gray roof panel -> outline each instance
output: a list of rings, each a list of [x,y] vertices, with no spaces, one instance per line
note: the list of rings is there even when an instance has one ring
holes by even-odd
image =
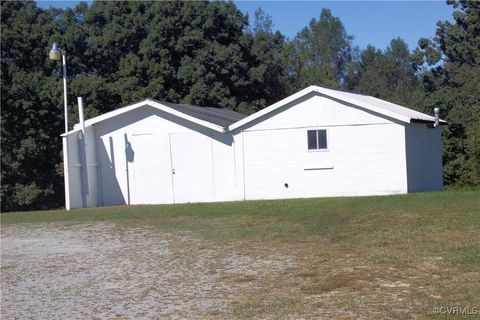
[[[175,110],[196,118],[202,120],[225,127],[226,127],[246,117],[246,114],[239,113],[229,109],[217,107],[202,107],[193,105],[185,104],[178,104],[150,99],[164,105]]]

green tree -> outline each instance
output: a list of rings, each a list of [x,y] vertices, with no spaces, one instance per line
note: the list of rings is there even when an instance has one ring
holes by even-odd
[[[248,84],[248,61],[244,60],[243,30],[247,24],[247,19],[232,3],[216,2],[124,2],[120,3],[108,2],[95,2],[84,18],[91,35],[88,55],[93,74],[100,76],[109,84],[105,87],[112,92],[113,105],[124,104],[147,96],[167,101],[220,106],[234,108],[239,104],[237,92]]]
[[[279,31],[273,32],[273,23],[271,17],[266,14],[260,7],[255,12],[255,19],[252,27],[247,32],[244,37],[245,57],[249,63],[248,76],[248,85],[244,87],[243,96],[249,97],[249,101],[242,101],[238,108],[239,110],[245,113],[252,113],[269,105],[285,97],[288,93],[288,81],[283,50],[285,43],[285,38]]]
[[[419,47],[416,51],[419,63],[424,62],[434,68],[422,75],[422,83],[425,93],[425,104],[431,107],[436,106],[442,107],[443,116],[449,123],[443,131],[443,146],[444,177],[447,184],[473,185],[480,185],[480,156],[478,151],[480,107],[480,3],[472,1],[448,1],[447,3],[458,9],[453,14],[455,20],[453,24],[447,21],[438,23],[435,39],[419,39]],[[443,64],[437,64],[443,60]]]
[[[415,107],[414,93],[417,88],[416,66],[406,43],[400,38],[392,39],[389,47],[383,52],[370,46],[361,52],[357,83],[352,90],[367,94],[410,107]]]
[[[55,168],[59,161],[61,141],[60,135],[63,124],[61,107],[58,102],[61,95],[60,87],[56,85],[56,81],[49,77],[52,65],[46,58],[49,37],[53,32],[54,21],[51,15],[37,8],[33,2],[1,2],[1,37],[2,41],[1,60],[2,79],[1,94],[1,211],[31,208],[46,208],[60,205],[62,196],[61,187],[61,177],[56,172]]]
[[[321,84],[333,87],[338,87],[342,86],[352,61],[353,53],[352,43],[353,37],[347,33],[342,23],[338,17],[333,16],[329,9],[322,9],[319,19],[312,19],[307,27],[301,30],[293,40],[289,48],[286,48],[286,52],[290,55],[289,59],[291,64],[289,68],[289,74],[293,78],[295,89],[300,89],[312,84]]]

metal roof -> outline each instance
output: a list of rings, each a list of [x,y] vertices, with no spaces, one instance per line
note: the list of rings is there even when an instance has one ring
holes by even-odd
[[[243,126],[284,106],[304,96],[313,92],[334,100],[338,100],[358,107],[367,110],[380,114],[387,117],[407,123],[418,122],[426,122],[431,123],[435,122],[435,118],[431,116],[405,107],[383,100],[370,96],[352,93],[324,87],[313,85],[300,91],[249,116],[244,118],[229,126],[229,130],[231,131]],[[440,123],[447,123],[443,120],[440,120]]]
[[[195,123],[219,132],[226,132],[228,126],[246,117],[247,116],[229,109],[209,107],[203,107],[185,104],[178,104],[154,100],[155,99],[146,99],[141,101],[109,112],[85,121],[85,126],[87,127],[108,119],[112,118],[144,106],[149,106]],[[76,124],[73,131],[76,131],[80,129],[80,124]]]
[[[225,132],[234,130],[247,124],[254,120],[266,115],[283,106],[313,92],[317,93],[328,98],[341,101],[406,123],[419,122],[433,123],[435,119],[434,117],[393,103],[370,96],[352,93],[314,85],[300,91],[249,116],[234,111],[229,109],[214,107],[203,107],[186,104],[178,104],[151,99],[147,99],[90,119],[85,121],[85,126],[90,126],[94,124],[144,106],[150,106],[173,115],[203,126],[219,132]],[[72,131],[78,131],[80,128],[78,123]],[[440,123],[446,123],[446,122],[440,119]]]
[[[356,100],[361,107],[365,106],[365,107],[370,109],[373,107],[379,108],[385,112],[389,112],[409,118],[411,123],[413,119],[414,120],[418,120],[430,122],[434,122],[435,120],[434,116],[431,116],[412,109],[401,106],[375,97],[366,95],[353,93],[345,91],[341,91],[321,86],[317,86],[324,94],[337,97],[342,100]]]
[[[239,113],[229,109],[217,107],[202,107],[194,105],[184,104],[178,104],[150,99],[178,111],[199,119],[225,127],[226,127],[246,117],[246,114]]]

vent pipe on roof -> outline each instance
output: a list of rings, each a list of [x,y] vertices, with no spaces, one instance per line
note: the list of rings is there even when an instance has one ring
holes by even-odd
[[[440,115],[440,108],[436,107],[434,109],[434,115],[435,121],[433,125],[434,128],[438,126],[439,126],[440,122],[439,113]]]
[[[85,134],[85,128],[84,115],[83,102],[83,98],[81,97],[77,97],[78,104],[79,118],[79,122],[81,126],[83,134]]]

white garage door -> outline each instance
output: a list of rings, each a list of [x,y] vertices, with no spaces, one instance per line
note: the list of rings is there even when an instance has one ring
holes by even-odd
[[[214,201],[214,173],[212,161],[212,155],[211,138],[206,136],[194,133],[170,133],[170,142],[172,157],[174,196],[175,203],[199,202]]]
[[[132,190],[130,191],[132,199],[131,204],[154,204],[173,203],[172,172],[171,165],[169,139],[168,134],[134,134],[130,137],[133,154],[128,155],[129,151],[126,151],[127,155],[127,161],[131,162],[133,169],[133,173],[128,174],[133,181],[129,181]]]

